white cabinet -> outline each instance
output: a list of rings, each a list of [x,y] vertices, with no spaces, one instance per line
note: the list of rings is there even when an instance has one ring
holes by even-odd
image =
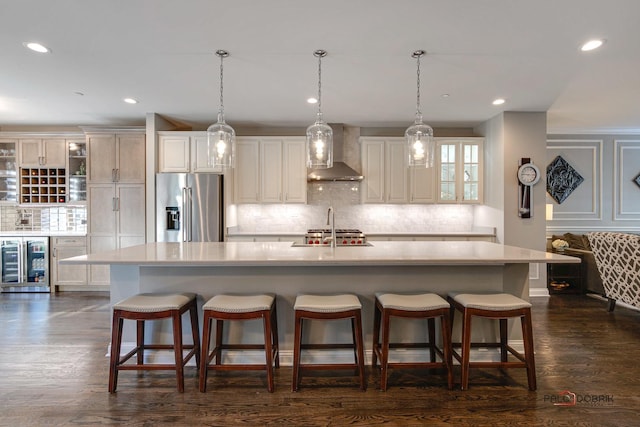
[[[20,159],[20,167],[37,167],[41,166],[61,168],[66,168],[66,140],[63,138],[50,138],[46,139],[35,138],[31,139],[20,139],[19,143]]]
[[[158,132],[158,151],[159,157],[158,172],[201,173],[199,172],[218,173],[223,173],[222,168],[216,168],[209,166],[208,157],[208,140],[206,132]]]
[[[87,241],[85,236],[56,236],[51,238],[51,255],[52,259],[51,266],[51,284],[57,290],[69,290],[76,286],[83,286],[87,285],[88,269],[87,265],[71,265],[59,264],[59,260],[71,257],[83,255],[87,254]]]
[[[407,168],[407,155],[405,142],[403,138],[385,138],[373,137],[361,139],[362,161],[364,178],[363,183],[362,199],[363,203],[431,203],[435,201],[434,190],[433,168]]]
[[[306,176],[305,153],[305,141],[297,137],[257,137],[255,138],[238,138],[236,147],[235,190],[235,203],[306,203]]]
[[[140,133],[123,134],[87,134],[87,141],[89,153],[88,183],[145,183],[145,135]]]
[[[112,250],[145,243],[145,186],[141,184],[93,184],[88,187],[88,214],[89,222],[88,226],[89,248],[90,253]],[[95,285],[109,285],[109,266],[90,266],[90,272],[89,283]]]
[[[89,161],[87,190],[88,224],[88,249],[90,253],[112,250],[145,243],[145,135],[140,133],[124,133],[122,134],[90,134],[86,137],[89,148]],[[108,285],[110,280],[109,266],[89,266],[89,285]]]
[[[437,194],[439,203],[464,203],[479,204],[483,202],[483,138],[437,138],[436,156],[439,161],[438,166]]]

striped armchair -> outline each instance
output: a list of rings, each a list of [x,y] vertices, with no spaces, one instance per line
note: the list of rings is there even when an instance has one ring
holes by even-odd
[[[602,279],[605,292],[605,297],[609,300],[608,311],[613,311],[618,300],[636,307],[640,307],[640,236],[631,234],[608,232],[590,232],[588,237],[595,259],[597,267]]]

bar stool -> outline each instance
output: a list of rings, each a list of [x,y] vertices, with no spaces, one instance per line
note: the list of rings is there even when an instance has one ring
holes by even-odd
[[[453,376],[451,346],[450,309],[449,303],[438,295],[431,293],[413,295],[384,293],[376,293],[374,317],[372,367],[376,367],[377,359],[380,358],[380,389],[386,392],[388,368],[443,368],[447,370],[448,388],[453,389]],[[427,319],[428,333],[428,343],[390,343],[390,322],[392,317],[420,319]],[[430,348],[430,362],[389,362],[389,350],[398,348]],[[435,322],[436,318],[440,318],[442,338],[442,348],[438,348],[435,339]],[[441,362],[436,362],[436,354],[440,357]],[[380,342],[380,334],[382,324],[382,342]]]
[[[274,391],[274,379],[273,364],[277,369],[279,365],[279,355],[277,317],[275,298],[274,294],[248,295],[235,295],[221,294],[213,297],[203,305],[203,338],[199,382],[200,392],[206,392],[207,375],[209,370],[266,370],[269,393]],[[223,329],[224,321],[241,320],[262,319],[264,330],[264,344],[235,344],[223,343]],[[222,364],[222,350],[255,350],[260,349],[265,351],[265,364]],[[215,347],[209,352],[211,333],[212,320],[216,320]],[[215,358],[215,363],[211,363]]]
[[[184,366],[195,354],[196,366],[200,366],[200,351],[199,328],[197,311],[196,294],[190,293],[171,294],[163,293],[143,293],[125,299],[113,305],[113,314],[109,380],[109,393],[115,393],[117,385],[118,372],[122,370],[175,370],[178,390],[184,393]],[[173,344],[145,344],[145,320],[172,319],[173,327]],[[137,321],[136,347],[124,356],[120,357],[122,339],[123,319],[133,320]],[[144,353],[146,349],[157,350],[174,350],[175,364],[144,364]],[[190,315],[193,344],[189,345],[183,344],[182,335],[182,315],[188,311]],[[137,355],[136,364],[125,364],[133,355]],[[185,357],[183,350],[189,350]]]
[[[513,295],[504,293],[486,294],[450,293],[447,300],[452,304],[451,317],[451,324],[456,310],[463,314],[462,331],[461,356],[453,349],[453,356],[461,363],[461,390],[468,389],[469,368],[486,367],[513,368],[526,368],[529,390],[536,391],[536,381],[534,351],[531,312],[531,304]],[[471,322],[473,316],[500,320],[500,343],[471,343]],[[524,344],[524,355],[512,348],[508,343],[507,319],[520,317]],[[470,362],[470,349],[476,347],[500,348],[501,358],[500,362]],[[519,361],[507,361],[509,352]]]
[[[359,377],[361,390],[366,390],[364,365],[364,353],[361,316],[362,306],[357,296],[352,294],[322,295],[302,294],[297,297],[294,305],[295,317],[294,348],[292,391],[297,391],[300,383],[301,370],[313,370],[357,369]],[[351,319],[352,335],[353,339],[352,344],[332,344],[328,343],[314,344],[302,344],[303,323],[304,319],[326,320]],[[316,364],[301,364],[300,359],[302,350],[311,349],[340,349],[349,348],[354,350],[354,363]]]

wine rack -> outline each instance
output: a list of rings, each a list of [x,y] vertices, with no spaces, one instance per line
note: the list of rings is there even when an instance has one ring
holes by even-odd
[[[66,168],[20,168],[21,189],[20,200],[21,203],[66,203],[67,199]]]

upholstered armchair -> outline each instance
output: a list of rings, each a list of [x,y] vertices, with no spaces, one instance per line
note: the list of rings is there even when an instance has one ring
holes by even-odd
[[[640,236],[631,234],[608,232],[592,232],[587,235],[594,255],[597,267],[602,279],[605,292],[605,297],[609,300],[608,311],[613,311],[617,300],[640,308]]]

